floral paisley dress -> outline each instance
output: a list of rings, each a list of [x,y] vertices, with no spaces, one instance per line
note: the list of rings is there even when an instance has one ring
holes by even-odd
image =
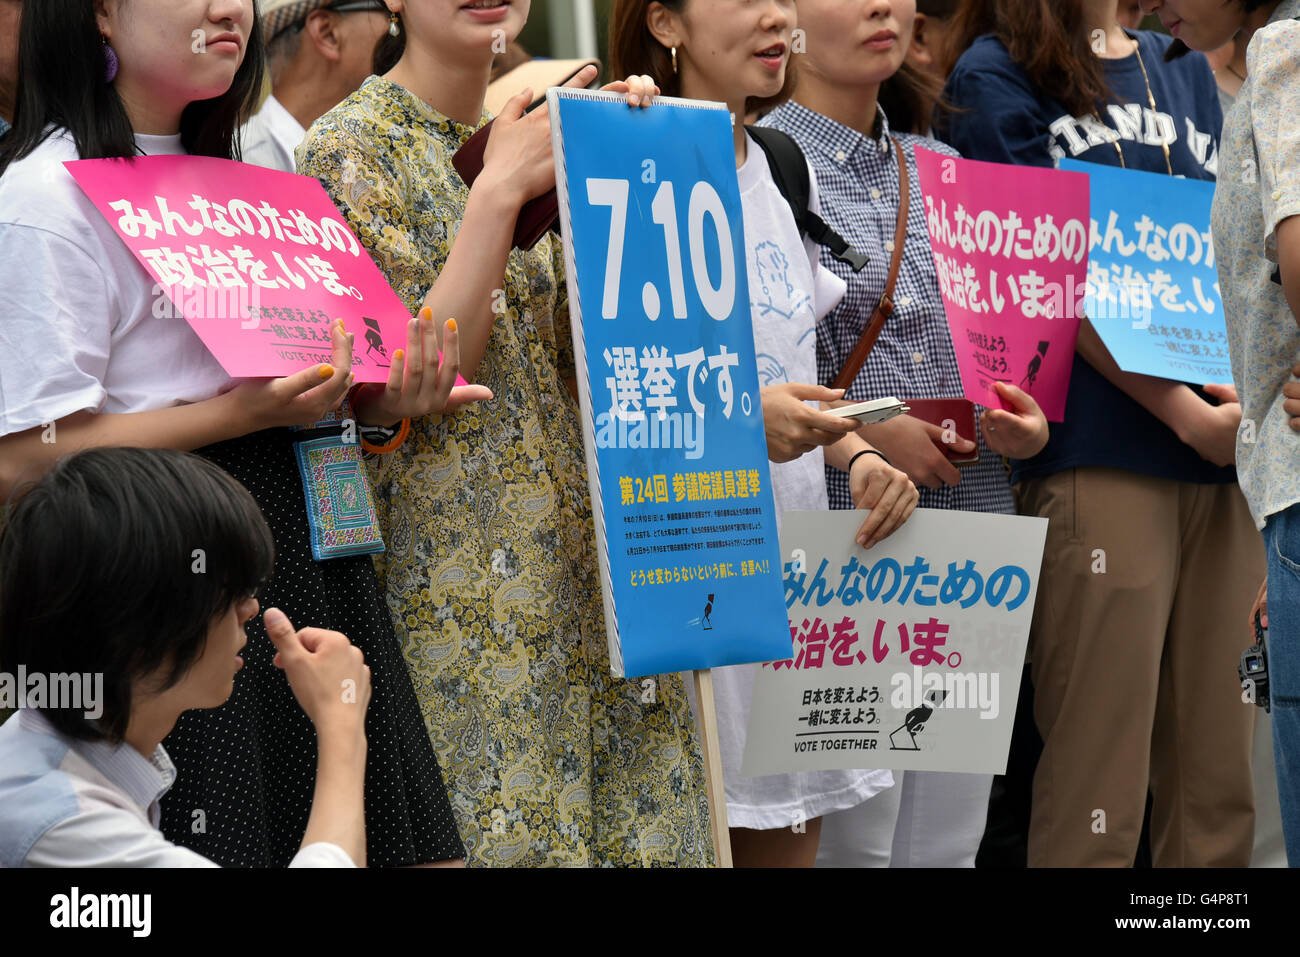
[[[691,712],[678,674],[626,681],[610,675],[579,415],[565,383],[575,375],[560,241],[548,234],[530,252],[512,251],[494,307],[497,319],[475,380],[493,390],[495,400],[414,421],[411,435],[398,450],[373,462],[378,507],[388,549],[376,562],[421,706],[443,769],[470,866],[705,866],[713,862],[703,770]],[[453,154],[476,130],[439,114],[402,86],[375,76],[313,126],[298,153],[298,172],[319,178],[410,312],[415,313],[445,262],[469,193],[450,162]]]

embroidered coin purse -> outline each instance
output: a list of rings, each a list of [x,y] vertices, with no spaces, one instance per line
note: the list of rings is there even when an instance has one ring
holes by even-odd
[[[339,408],[309,427],[296,427],[294,448],[305,492],[313,557],[319,561],[351,555],[385,551],[372,494],[363,461],[358,427],[346,400]]]

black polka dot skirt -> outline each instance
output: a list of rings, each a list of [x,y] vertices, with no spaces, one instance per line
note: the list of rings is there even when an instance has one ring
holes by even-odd
[[[262,608],[280,607],[296,627],[311,626],[340,631],[362,650],[371,669],[373,691],[366,722],[368,753],[365,793],[367,864],[373,867],[414,865],[464,856],[439,768],[369,554],[317,561],[312,558],[304,493],[288,429],[274,429],[198,450],[241,482],[257,500],[275,538],[275,573],[258,598]],[[285,867],[299,849],[309,816],[315,784],[316,743],[313,725],[295,700],[284,674],[271,663],[275,652],[258,616],[246,626],[248,642],[232,696],[220,709],[187,711],[163,744],[177,767],[177,780],[163,800],[161,828],[167,838],[227,867]]]

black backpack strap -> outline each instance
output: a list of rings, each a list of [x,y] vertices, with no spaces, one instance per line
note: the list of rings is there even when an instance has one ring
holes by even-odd
[[[867,256],[855,249],[809,208],[811,197],[811,183],[806,159],[798,144],[783,131],[767,127],[747,126],[746,130],[764,151],[776,186],[791,207],[792,214],[801,233],[817,244],[826,247],[835,258],[847,264],[856,272],[864,268],[869,260]]]
[[[747,126],[746,130],[763,150],[766,156],[775,185],[789,204],[795,220],[802,232],[811,197],[811,184],[805,157],[797,143],[788,134],[774,128]]]
[[[828,249],[834,258],[849,265],[855,272],[859,272],[869,263],[869,257],[854,248],[817,215],[810,210],[805,213],[805,234],[816,243]]]

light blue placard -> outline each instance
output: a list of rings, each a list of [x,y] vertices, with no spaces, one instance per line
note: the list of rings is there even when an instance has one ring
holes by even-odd
[[[769,473],[749,304],[742,219],[729,114],[717,105],[660,98],[650,109],[631,109],[617,95],[551,90],[550,103],[574,340],[613,673],[637,676],[788,657],[792,645],[784,608],[781,562]]]
[[[1090,175],[1092,227],[1088,290],[1084,310],[1122,370],[1194,383],[1231,382],[1226,331],[1210,233],[1210,211],[1215,183],[1062,159],[1060,168],[1084,172]]]

